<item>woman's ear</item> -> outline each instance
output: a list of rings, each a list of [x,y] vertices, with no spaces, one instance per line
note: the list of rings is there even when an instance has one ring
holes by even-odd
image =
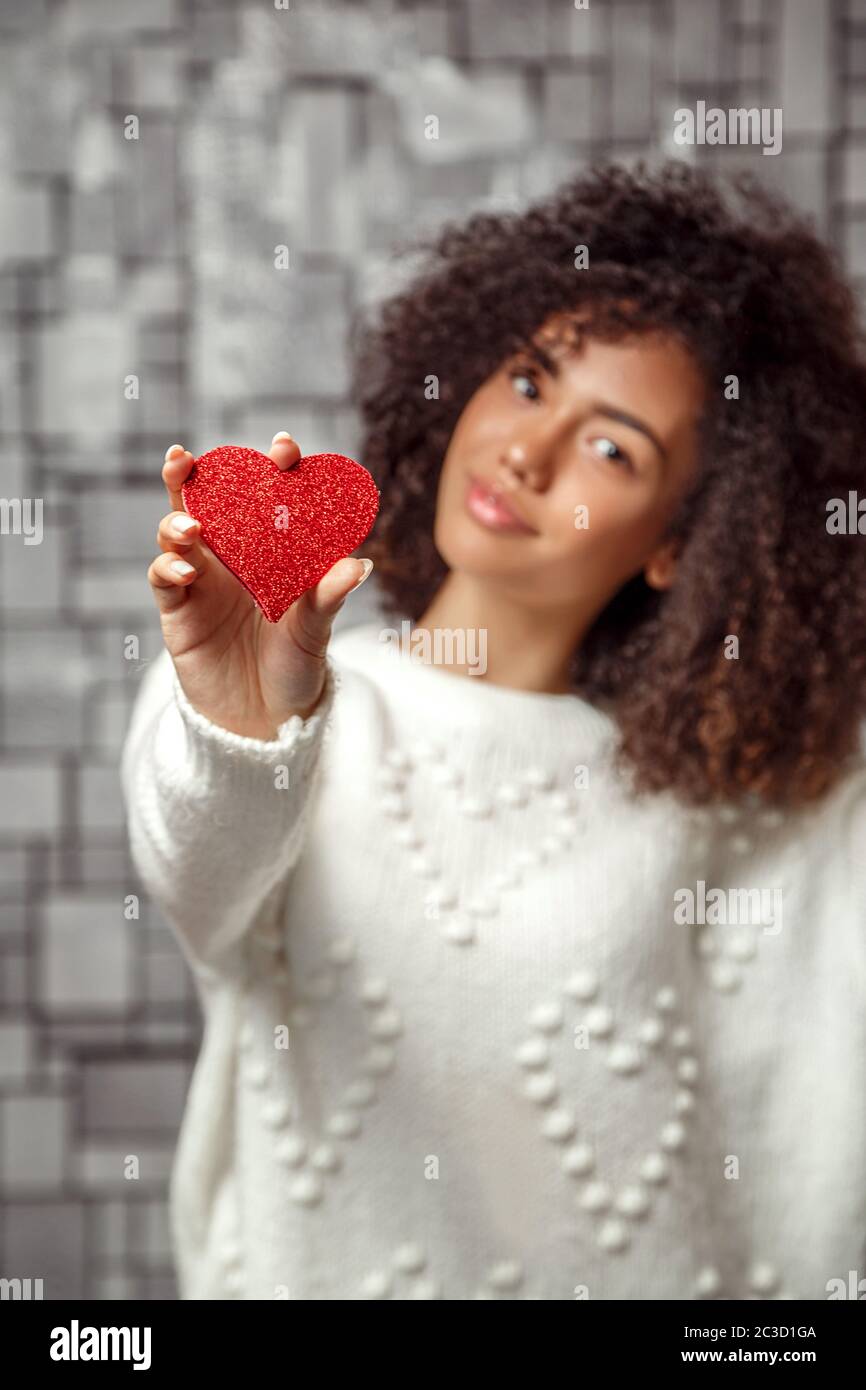
[[[644,577],[647,584],[651,587],[658,590],[667,590],[672,584],[675,576],[678,554],[678,545],[672,541],[657,549],[649,558],[644,568]]]

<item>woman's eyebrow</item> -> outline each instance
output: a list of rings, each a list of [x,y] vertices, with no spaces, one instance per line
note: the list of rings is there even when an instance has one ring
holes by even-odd
[[[649,425],[640,419],[629,414],[618,407],[601,401],[593,401],[590,407],[593,412],[619,422],[643,434],[654,446],[664,462],[669,464],[669,454]],[[553,378],[560,377],[560,367],[556,359],[548,354],[538,342],[531,342],[526,345],[526,355],[537,360],[546,372]]]
[[[668,453],[654,432],[645,422],[610,404],[600,401],[593,401],[590,408],[593,412],[619,422],[643,434],[654,446],[664,461],[668,464],[669,460]]]
[[[531,340],[516,352],[514,356],[525,355],[536,360],[551,377],[558,377],[560,373],[558,364],[554,358],[548,354],[540,344]]]

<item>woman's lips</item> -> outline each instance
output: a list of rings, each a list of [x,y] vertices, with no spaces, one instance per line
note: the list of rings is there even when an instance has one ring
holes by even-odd
[[[537,534],[534,528],[522,520],[506,501],[501,492],[492,485],[474,477],[470,481],[466,497],[466,508],[471,517],[486,528],[499,532],[527,534]]]

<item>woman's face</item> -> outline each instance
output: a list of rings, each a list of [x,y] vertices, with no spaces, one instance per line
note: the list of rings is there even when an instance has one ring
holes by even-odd
[[[696,457],[696,424],[706,389],[698,367],[685,348],[671,338],[645,334],[612,344],[588,338],[578,353],[567,351],[553,318],[534,337],[554,360],[552,372],[522,354],[508,358],[477,390],[463,410],[449,443],[440,479],[434,530],[435,545],[450,569],[490,580],[525,604],[566,606],[579,599],[582,606],[599,612],[627,580],[642,571],[654,587],[666,587],[673,577],[673,554],[662,538],[693,473]]]

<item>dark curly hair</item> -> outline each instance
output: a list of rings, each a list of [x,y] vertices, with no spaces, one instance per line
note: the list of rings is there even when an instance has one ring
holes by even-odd
[[[625,585],[600,615],[572,660],[574,693],[606,703],[621,730],[620,755],[642,791],[670,789],[692,804],[745,797],[771,806],[806,804],[833,786],[857,752],[866,699],[866,537],[827,533],[828,502],[863,487],[866,416],[866,362],[854,295],[807,221],[744,175],[722,184],[673,161],[657,171],[602,165],[580,174],[523,212],[479,213],[396,250],[421,257],[410,286],[352,324],[353,387],[363,423],[362,459],[382,489],[382,507],[365,552],[374,558],[386,610],[419,619],[448,570],[431,539],[438,477],[452,431],[469,398],[512,352],[525,350],[548,315],[567,313],[576,346],[585,332],[610,341],[651,329],[671,333],[689,349],[704,372],[709,399],[700,424],[699,469],[668,533],[680,546],[673,588],[658,593],[639,576]],[[575,270],[575,247],[589,247],[589,269]],[[728,635],[739,638],[739,660],[724,654]],[[726,399],[725,380],[737,376],[739,399]],[[439,399],[426,399],[425,383],[435,373]]]

